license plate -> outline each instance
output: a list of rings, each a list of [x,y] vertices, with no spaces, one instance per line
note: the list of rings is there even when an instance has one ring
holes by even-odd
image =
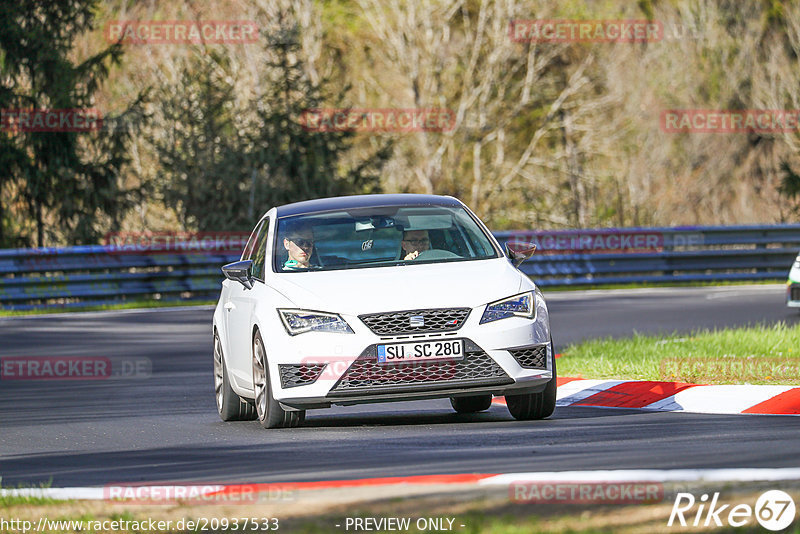
[[[463,340],[441,340],[435,341],[398,343],[377,346],[378,362],[385,364],[417,362],[441,360],[463,360],[464,352]]]

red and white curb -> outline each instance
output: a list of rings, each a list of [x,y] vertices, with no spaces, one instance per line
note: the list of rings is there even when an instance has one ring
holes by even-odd
[[[592,380],[572,378],[558,378],[557,406],[582,406],[639,409],[657,411],[717,414],[753,414],[800,415],[800,387],[761,385],[700,385],[675,382],[601,380]],[[504,399],[495,397],[494,403],[505,404]]]
[[[0,489],[0,496],[47,498],[57,500],[104,500],[124,502],[142,500],[141,495],[149,495],[149,504],[159,504],[153,496],[171,496],[163,504],[172,504],[178,495],[203,495],[211,504],[216,496],[222,500],[225,495],[243,495],[274,491],[301,491],[384,486],[445,485],[466,485],[478,487],[501,486],[531,482],[566,483],[606,483],[648,481],[673,482],[763,482],[800,480],[800,468],[735,468],[731,469],[684,469],[666,470],[642,469],[509,473],[499,474],[450,474],[289,483],[219,484],[196,482],[183,485],[127,485],[96,487],[38,488]],[[124,490],[129,488],[135,490],[138,496],[130,499],[112,497],[118,489]]]

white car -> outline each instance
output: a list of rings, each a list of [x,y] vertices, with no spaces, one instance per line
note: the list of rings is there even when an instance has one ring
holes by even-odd
[[[458,413],[471,413],[489,409],[493,396],[504,396],[511,415],[520,421],[551,416],[555,406],[556,372],[547,306],[539,288],[516,267],[533,253],[533,249],[517,250],[509,243],[504,251],[480,220],[458,199],[440,196],[403,194],[353,196],[305,201],[271,209],[258,221],[239,261],[223,267],[225,278],[213,319],[215,393],[219,415],[225,421],[257,418],[265,428],[296,426],[305,419],[305,410],[365,403],[448,398]]]
[[[794,262],[790,270],[787,282],[787,295],[786,293],[787,306],[794,308],[800,308],[800,252]]]

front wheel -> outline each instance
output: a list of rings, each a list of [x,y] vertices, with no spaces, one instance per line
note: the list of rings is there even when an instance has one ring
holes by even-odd
[[[552,377],[542,392],[530,394],[512,395],[508,395],[505,397],[508,410],[513,417],[518,420],[530,420],[543,419],[549,417],[554,411],[556,400],[557,377],[555,356],[552,341],[550,343],[552,358]]]
[[[232,389],[223,354],[221,342],[218,333],[214,332],[214,374],[215,396],[219,417],[224,421],[231,421],[252,420],[256,416],[254,407],[248,402],[237,395]]]
[[[255,404],[258,420],[264,428],[278,428],[297,427],[305,418],[305,411],[292,411],[284,410],[277,401],[273,398],[265,349],[260,333],[256,332],[253,342],[253,379],[255,398]]]

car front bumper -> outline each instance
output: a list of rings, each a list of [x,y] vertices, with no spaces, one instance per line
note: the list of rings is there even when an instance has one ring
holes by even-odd
[[[409,336],[382,337],[375,334],[357,317],[342,315],[356,335],[318,332],[290,336],[273,326],[267,345],[273,397],[288,409],[304,409],[377,402],[385,402],[484,394],[500,395],[541,392],[553,376],[553,358],[547,308],[538,298],[536,319],[513,317],[479,325],[484,306],[473,308],[461,328],[453,332],[415,335],[413,341],[463,340],[466,353],[463,360],[444,360],[392,366],[377,363],[377,345],[405,341]],[[514,355],[519,350],[531,347],[541,352],[536,365],[522,365]],[[287,376],[305,376],[305,371],[315,378],[308,383],[287,385]],[[405,368],[404,372],[396,372],[396,367]]]

